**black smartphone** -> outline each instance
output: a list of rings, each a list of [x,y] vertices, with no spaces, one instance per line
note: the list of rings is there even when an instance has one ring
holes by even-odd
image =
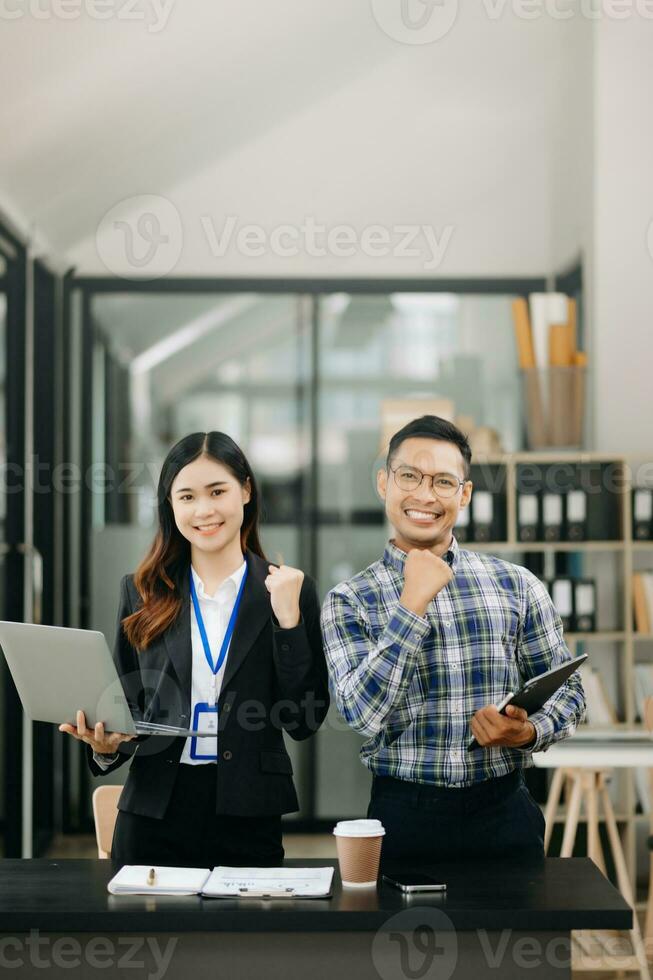
[[[446,890],[446,884],[438,881],[431,876],[421,873],[408,873],[391,876],[383,874],[382,879],[385,883],[400,890],[405,893],[424,892],[438,892]]]

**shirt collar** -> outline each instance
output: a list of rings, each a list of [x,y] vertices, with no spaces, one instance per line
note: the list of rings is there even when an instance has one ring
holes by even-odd
[[[224,580],[218,587],[214,594],[210,595],[205,592],[204,584],[191,563],[191,572],[196,592],[198,597],[207,600],[217,600],[222,601],[228,598],[236,596],[246,569],[246,561],[243,561],[242,565],[233,573]]]
[[[383,558],[385,564],[395,570],[401,575],[403,575],[407,554],[395,544],[393,540],[387,542]],[[455,572],[459,552],[459,546],[454,536],[452,536],[450,547],[443,557]]]

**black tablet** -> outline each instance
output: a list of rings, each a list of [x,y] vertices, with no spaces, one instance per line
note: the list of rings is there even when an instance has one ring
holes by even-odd
[[[555,693],[569,677],[573,673],[584,663],[588,655],[584,654],[564,663],[530,679],[515,693],[510,693],[497,707],[501,714],[505,714],[505,710],[508,705],[513,705],[525,709],[529,716],[540,709]],[[474,737],[467,746],[468,751],[481,747]]]

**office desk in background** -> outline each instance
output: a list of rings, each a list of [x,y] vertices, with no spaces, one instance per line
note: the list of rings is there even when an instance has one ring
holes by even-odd
[[[569,977],[570,929],[630,929],[633,911],[589,859],[550,859],[536,865],[440,865],[436,872],[449,884],[446,894],[406,896],[384,884],[372,889],[343,889],[336,866],[333,898],[326,900],[208,900],[197,897],[133,897],[108,895],[106,884],[118,868],[109,860],[5,860],[0,863],[0,947],[5,964],[23,962],[23,968],[10,968],[14,978],[46,974],[32,965],[26,944],[32,930],[38,930],[40,959],[49,960],[48,980],[73,980],[77,977],[149,976],[150,980],[175,980],[191,976],[248,980],[351,980],[393,980],[411,975],[512,980]],[[55,942],[64,936],[80,945],[68,947],[67,964],[59,967],[54,960]],[[103,968],[92,968],[95,937],[104,937]],[[145,963],[141,970],[132,970],[118,958],[127,954],[131,942],[133,960]],[[163,973],[160,961],[174,939],[171,959]],[[328,865],[333,861],[287,861],[287,865]],[[159,961],[155,960],[147,940],[158,943]],[[72,966],[75,948],[80,966]]]
[[[611,728],[598,727],[585,729],[581,726],[571,738],[552,745],[544,752],[534,753],[533,760],[536,767],[543,768],[602,768],[606,769],[621,768],[653,768],[653,735],[640,726],[615,725]]]

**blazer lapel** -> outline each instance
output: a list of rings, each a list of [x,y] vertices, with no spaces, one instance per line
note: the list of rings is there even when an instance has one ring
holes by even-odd
[[[173,624],[164,634],[167,653],[179,680],[181,694],[185,713],[190,712],[191,700],[192,645],[191,636],[189,575],[186,575],[181,586],[182,606],[180,613]]]
[[[268,565],[260,557],[247,550],[248,573],[228,654],[221,689],[224,690],[242,664],[254,642],[264,626],[271,618],[270,596],[264,584],[268,573]]]

